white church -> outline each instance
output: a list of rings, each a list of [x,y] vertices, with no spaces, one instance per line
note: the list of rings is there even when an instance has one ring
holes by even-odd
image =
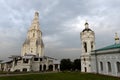
[[[18,56],[14,55],[8,58],[12,58],[11,59],[7,61],[3,61],[0,65],[0,71],[12,71],[10,72],[18,71],[16,72],[20,71],[18,72],[26,71],[24,72],[35,71],[59,71],[60,69],[60,61],[54,58],[49,57],[44,55],[44,44],[42,38],[42,33],[40,28],[39,19],[39,13],[37,12],[35,12],[34,18],[30,27],[27,33],[27,37],[24,43],[23,44],[21,51],[21,56]]]
[[[95,35],[94,31],[92,31],[89,27],[89,25],[86,21],[85,25],[85,29],[80,33],[80,35],[82,46],[81,62],[81,70],[82,72],[95,73],[107,75],[116,76],[120,76],[120,43],[119,38],[116,32],[115,39],[115,43],[111,45],[109,45],[105,47],[99,49],[95,49]]]

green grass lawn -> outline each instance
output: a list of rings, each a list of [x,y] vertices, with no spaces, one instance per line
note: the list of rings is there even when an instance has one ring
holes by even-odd
[[[58,73],[50,73],[36,74],[23,75],[15,76],[5,76],[7,77],[3,76],[5,77],[0,77],[0,80],[120,80],[120,78],[118,78],[107,76],[92,74],[86,73],[72,72],[62,72]]]

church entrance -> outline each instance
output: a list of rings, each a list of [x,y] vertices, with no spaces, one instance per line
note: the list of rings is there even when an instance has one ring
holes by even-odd
[[[46,65],[44,65],[43,68],[44,71],[46,71]]]
[[[49,65],[49,71],[53,71],[53,65]]]
[[[55,70],[58,71],[58,64],[55,64]]]
[[[87,72],[87,68],[85,66],[84,70],[85,68],[85,72]]]
[[[39,70],[40,71],[42,71],[42,65],[40,65]]]
[[[27,72],[27,68],[23,68],[23,72]]]

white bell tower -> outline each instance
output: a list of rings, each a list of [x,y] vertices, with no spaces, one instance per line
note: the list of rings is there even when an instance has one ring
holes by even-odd
[[[95,50],[95,35],[94,31],[92,31],[89,27],[89,25],[86,21],[85,25],[85,29],[80,33],[81,42],[82,44],[82,48],[81,61],[81,71],[84,72],[91,72],[91,54],[90,54],[92,50]]]

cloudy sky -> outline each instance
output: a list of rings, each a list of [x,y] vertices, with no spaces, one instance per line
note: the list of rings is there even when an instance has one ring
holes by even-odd
[[[31,24],[34,14],[35,11],[39,11],[40,15],[40,22],[41,30],[43,33],[43,38],[45,46],[45,55],[53,57],[60,59],[65,58],[70,58],[72,59],[79,58],[81,53],[81,48],[80,33],[84,28],[84,24],[87,19],[91,29],[95,31],[96,39],[96,48],[98,48],[103,47],[107,45],[114,44],[114,35],[116,31],[120,36],[120,0],[0,0],[0,59],[5,59],[11,55],[20,55],[21,53],[21,48],[24,41],[26,37],[27,31]]]

